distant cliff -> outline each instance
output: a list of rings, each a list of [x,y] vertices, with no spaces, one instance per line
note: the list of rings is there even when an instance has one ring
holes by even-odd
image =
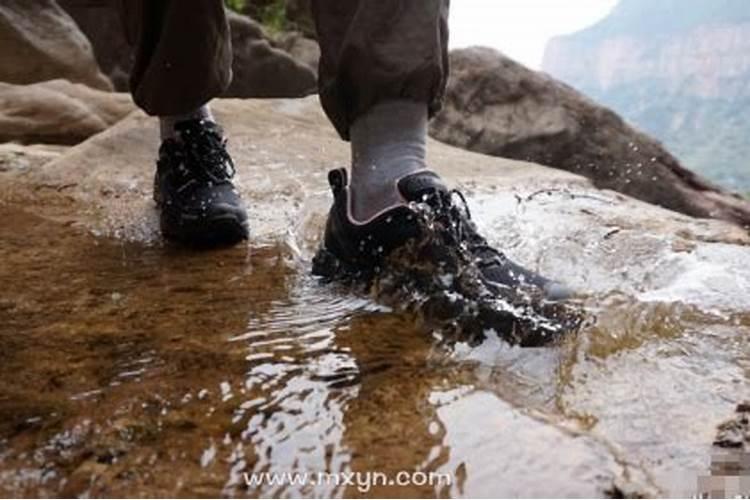
[[[668,148],[689,166],[721,183],[744,192],[750,192],[750,0],[621,0],[608,17],[586,30],[550,40],[545,55],[542,69],[617,111],[633,124],[662,140]]]

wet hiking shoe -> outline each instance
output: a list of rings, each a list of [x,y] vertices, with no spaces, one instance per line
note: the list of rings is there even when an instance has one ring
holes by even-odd
[[[154,198],[160,211],[160,223],[162,234],[168,239],[192,246],[208,247],[233,244],[248,238],[247,214],[239,195],[232,182],[235,172],[233,161],[226,150],[220,127],[211,121],[203,120],[191,120],[176,124],[177,139],[165,139],[160,148],[154,190]]]
[[[410,240],[419,238],[424,232],[424,222],[414,204],[423,204],[431,209],[433,220],[441,221],[443,226],[452,229],[446,233],[446,249],[459,248],[473,259],[480,271],[485,284],[495,289],[499,287],[536,289],[548,300],[562,300],[570,297],[573,293],[565,286],[545,278],[513,262],[501,252],[493,248],[478,232],[472,220],[465,199],[459,191],[449,191],[437,174],[429,171],[418,172],[400,179],[397,185],[404,202],[363,223],[353,220],[350,214],[348,183],[346,170],[340,169],[329,172],[329,180],[334,196],[334,204],[330,212],[325,231],[324,244],[314,263],[314,274],[326,276],[338,273],[368,275],[377,272],[387,256]],[[441,261],[441,256],[432,256]],[[456,198],[463,203],[457,205]]]
[[[334,195],[334,204],[329,215],[323,244],[313,261],[313,273],[324,277],[365,283],[378,300],[402,310],[411,310],[423,317],[425,323],[445,331],[454,330],[463,340],[482,341],[491,329],[510,343],[525,346],[545,345],[579,326],[581,321],[578,311],[559,301],[572,295],[567,289],[520,266],[489,245],[476,229],[462,195],[456,191],[449,191],[437,175],[426,171],[404,177],[397,184],[404,203],[386,210],[367,222],[357,222],[351,217],[346,170],[335,170],[328,175]]]

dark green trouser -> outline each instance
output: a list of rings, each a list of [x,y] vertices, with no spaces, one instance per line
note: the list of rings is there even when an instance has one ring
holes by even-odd
[[[401,98],[426,102],[432,114],[439,109],[445,87],[448,70],[447,45],[449,0],[313,0],[313,12],[322,53],[319,83],[321,101],[327,114],[342,137],[348,139],[350,123],[374,104],[385,99]],[[231,42],[222,0],[121,0],[129,38],[137,44],[135,65],[131,77],[131,87],[136,103],[151,115],[173,115],[185,113],[220,95],[231,81]]]

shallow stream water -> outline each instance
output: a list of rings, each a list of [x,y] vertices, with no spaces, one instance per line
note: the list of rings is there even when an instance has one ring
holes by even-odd
[[[299,206],[294,227],[282,237],[260,237],[236,248],[206,252],[183,251],[154,239],[154,215],[133,222],[127,235],[106,233],[68,219],[38,216],[10,197],[0,211],[0,496],[444,496],[512,496],[691,495],[706,492],[712,463],[742,452],[713,447],[717,428],[750,393],[750,249],[708,241],[694,247],[654,236],[628,237],[627,217],[619,226],[579,227],[585,238],[543,227],[554,194],[537,203],[518,204],[513,197],[468,192],[480,227],[515,258],[536,268],[552,270],[590,292],[580,303],[590,320],[584,329],[554,346],[530,349],[511,347],[492,335],[479,346],[447,341],[411,316],[391,310],[341,285],[323,284],[310,275],[310,261],[319,237],[328,195],[313,193]],[[638,264],[657,255],[656,265]]]

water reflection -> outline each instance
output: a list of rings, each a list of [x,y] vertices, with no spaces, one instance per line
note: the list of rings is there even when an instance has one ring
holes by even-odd
[[[750,391],[750,316],[736,308],[740,298],[708,312],[691,301],[637,300],[643,290],[617,291],[618,278],[611,276],[584,305],[594,319],[585,330],[554,348],[515,349],[492,337],[479,346],[441,341],[439,333],[426,331],[410,316],[393,312],[350,290],[320,284],[308,275],[310,241],[292,245],[273,242],[203,254],[100,238],[2,206],[0,263],[0,493],[15,496],[362,496],[357,486],[331,483],[246,486],[244,473],[350,473],[418,471],[451,474],[452,485],[373,485],[367,496],[591,495],[683,491],[669,478],[707,475],[715,428]],[[623,283],[648,272],[635,269]],[[662,273],[652,273],[655,282],[664,283]],[[517,241],[534,241],[520,232]],[[316,234],[302,222],[303,233]],[[599,268],[585,279],[604,274]],[[605,252],[607,244],[589,250]]]
[[[322,472],[338,473],[346,470],[350,461],[350,451],[342,443],[344,413],[348,401],[356,396],[359,372],[356,360],[347,349],[336,342],[336,327],[347,323],[349,316],[374,306],[365,299],[343,299],[319,286],[309,277],[298,277],[294,286],[283,300],[271,302],[267,310],[251,316],[245,333],[231,338],[230,342],[246,345],[248,365],[242,391],[244,400],[234,412],[233,422],[241,422],[244,428],[240,435],[240,442],[228,457],[231,465],[229,478],[222,491],[228,495],[242,493],[267,496],[332,496],[336,491],[335,484],[307,485],[268,485],[246,488],[244,474],[311,474]],[[250,461],[242,450],[249,447],[253,457]]]

